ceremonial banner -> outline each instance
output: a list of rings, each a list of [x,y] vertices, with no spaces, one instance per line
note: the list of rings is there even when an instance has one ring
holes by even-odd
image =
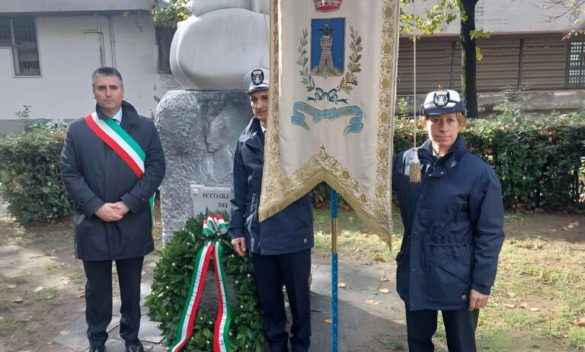
[[[311,190],[316,185],[324,180],[343,196],[369,227],[389,243],[392,224],[391,217],[391,167],[394,105],[398,43],[399,0],[271,0],[270,107],[266,137],[264,167],[259,215],[261,222]]]

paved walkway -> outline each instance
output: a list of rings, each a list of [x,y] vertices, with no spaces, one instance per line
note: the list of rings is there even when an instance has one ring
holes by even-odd
[[[341,261],[339,269],[339,282],[345,284],[345,288],[339,288],[339,308],[338,351],[366,351],[370,352],[400,350],[406,350],[405,340],[404,313],[402,303],[395,293],[394,268],[386,263],[370,265],[359,265]],[[314,261],[312,273],[313,279],[311,288],[312,314],[312,339],[311,350],[323,352],[331,350],[331,310],[330,265],[327,258],[316,257]],[[86,351],[88,347],[86,336],[86,325],[83,315],[68,329],[55,337],[54,341],[62,345],[65,351]],[[140,336],[147,350],[157,352],[165,351],[160,333],[155,324],[148,319],[146,308],[144,308]],[[116,316],[109,328],[110,336],[107,346],[109,352],[124,352],[124,345],[119,336],[119,316]],[[144,283],[142,292],[146,295],[150,290],[150,283]],[[119,302],[115,302],[114,311],[119,311]]]

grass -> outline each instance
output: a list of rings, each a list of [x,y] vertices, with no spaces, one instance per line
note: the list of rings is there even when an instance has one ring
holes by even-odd
[[[386,262],[394,260],[395,251],[394,251],[376,235],[370,233],[353,211],[341,210],[338,214],[338,222],[337,251],[340,257],[350,257],[362,264],[368,264],[374,262]],[[315,246],[315,251],[322,253],[327,253],[331,251],[331,228],[329,211],[321,209],[314,212]],[[394,232],[392,239],[392,248],[399,248],[401,236]],[[394,220],[398,230],[402,231],[400,225]]]
[[[10,308],[11,308],[12,304],[11,302],[4,300],[0,300],[0,312],[7,310]]]
[[[85,273],[82,271],[72,271],[68,274],[70,281],[76,284],[81,284],[85,283],[86,279]]]
[[[498,276],[487,308],[481,311],[477,335],[478,351],[585,351],[585,326],[577,326],[574,321],[585,318],[585,218],[582,214],[570,215],[540,214],[507,214],[505,220],[505,231],[507,235],[499,260]],[[394,232],[392,238],[393,251],[376,236],[367,231],[354,213],[350,211],[339,211],[338,250],[340,258],[349,257],[363,264],[379,261],[390,261],[400,247],[402,228],[397,212],[394,208]],[[325,253],[330,251],[331,242],[329,213],[325,210],[316,210],[315,215],[315,251]],[[440,319],[436,337],[439,345],[444,345],[445,333]],[[399,350],[398,339],[386,342],[390,350]],[[566,226],[576,222],[577,226]]]
[[[575,328],[570,331],[569,336],[569,340],[571,345],[581,350],[585,350],[585,328]]]
[[[24,323],[23,321],[14,319],[0,319],[0,336],[7,336],[11,335],[14,331],[20,328]]]
[[[36,299],[50,303],[56,299],[59,293],[59,291],[53,288],[46,288],[46,289],[39,290],[41,291],[35,293],[36,297]]]
[[[21,274],[18,270],[14,270],[12,271],[6,271],[2,273],[4,277],[4,281],[0,282],[0,284],[8,286],[11,285],[17,286],[19,285],[28,283],[28,280],[24,277],[20,276]]]
[[[532,351],[585,352],[585,328],[573,323],[585,318],[585,215],[527,214],[506,214],[506,240],[500,256],[497,279],[487,308],[481,311],[477,336],[478,350],[484,352]],[[400,246],[403,231],[398,211],[393,209],[394,226],[391,249],[377,236],[369,232],[354,212],[343,210],[339,212],[338,252],[340,260],[347,259],[363,264],[386,262],[390,268],[394,268],[393,259]],[[66,246],[71,246],[71,229],[66,226],[53,226],[52,230],[42,227],[24,230],[20,227],[0,224],[0,238],[6,244],[26,244],[34,242],[48,253]],[[9,296],[0,296],[0,336],[12,336],[28,324],[13,312],[24,306],[11,302]],[[315,252],[328,255],[331,244],[329,210],[315,210]],[[29,292],[39,285],[29,281],[30,277],[21,275],[16,269],[9,268],[3,272],[0,281],[0,293],[12,292],[11,286],[30,285]],[[64,294],[52,288],[47,288],[33,294],[31,302],[39,304],[45,309],[54,303],[63,301]],[[85,276],[82,270],[56,266],[51,266],[48,271],[53,278],[53,271],[65,270],[64,277],[79,285],[84,284]],[[390,332],[394,334],[383,341],[388,351],[408,351],[405,337],[399,333]],[[440,320],[436,338],[437,351],[446,351],[444,330]],[[145,267],[150,269],[157,259],[155,255],[149,255],[145,261]]]
[[[391,351],[407,351],[408,349],[406,343],[402,337],[389,336],[384,342],[388,347],[390,352]]]

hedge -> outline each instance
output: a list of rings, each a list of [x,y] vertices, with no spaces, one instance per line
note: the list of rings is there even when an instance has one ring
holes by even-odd
[[[8,210],[22,224],[49,222],[63,217],[72,213],[72,203],[66,193],[60,177],[59,156],[64,142],[65,126],[36,125],[28,128],[25,132],[5,136],[0,139],[0,189],[3,200],[8,202]]]
[[[560,210],[585,206],[585,112],[561,115],[556,114],[546,115],[510,114],[498,117],[470,121],[463,133],[466,139],[467,147],[494,167],[502,183],[505,206],[509,209],[531,209]],[[65,126],[38,126],[21,133],[0,137],[0,189],[3,199],[9,202],[9,210],[22,224],[51,221],[72,214],[72,205],[60,180],[58,161],[63,142]],[[394,149],[397,153],[413,146],[413,119],[397,118],[395,122]],[[327,187],[322,185],[312,193],[317,204],[328,197]],[[418,146],[426,139],[425,130],[417,129]]]
[[[531,209],[540,208],[548,210],[564,210],[568,208],[582,207],[585,203],[585,113],[541,115],[509,114],[497,118],[470,120],[462,134],[465,136],[467,148],[493,166],[502,183],[504,202],[507,209]],[[412,119],[396,119],[394,140],[395,153],[412,147],[413,129]],[[426,139],[426,132],[419,129],[417,135],[418,145]]]

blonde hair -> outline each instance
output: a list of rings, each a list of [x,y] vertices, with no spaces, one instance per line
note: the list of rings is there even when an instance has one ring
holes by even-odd
[[[456,116],[457,119],[461,130],[466,126],[467,122],[467,120],[465,116],[462,112],[455,112]],[[419,124],[419,128],[425,129],[425,122],[434,116],[425,115],[420,119]],[[440,115],[433,115],[436,116],[442,116]]]

